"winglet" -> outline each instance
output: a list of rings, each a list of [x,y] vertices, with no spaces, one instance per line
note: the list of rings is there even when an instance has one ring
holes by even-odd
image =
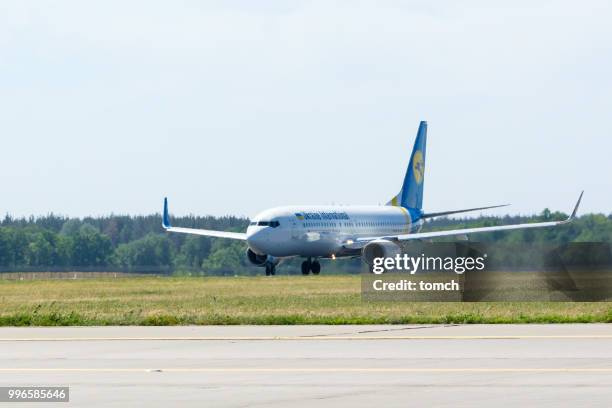
[[[571,215],[568,219],[568,221],[575,219],[580,203],[583,195],[584,191],[582,191],[576,204]]]
[[[162,227],[166,229],[171,228],[168,211],[168,202],[167,198],[168,197],[164,198],[164,205],[162,221]]]

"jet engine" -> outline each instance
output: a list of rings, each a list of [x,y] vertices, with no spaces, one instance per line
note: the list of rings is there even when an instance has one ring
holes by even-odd
[[[246,254],[249,261],[253,264],[260,267],[266,266],[266,264],[275,265],[279,263],[280,259],[269,255],[260,255],[256,253],[249,248],[247,248]]]
[[[399,254],[401,254],[401,248],[396,244],[390,241],[382,239],[378,239],[370,242],[362,248],[362,259],[367,265],[372,265],[375,258],[388,257],[394,257]]]
[[[253,264],[257,266],[264,266],[267,260],[268,256],[266,255],[261,255],[257,254],[254,252],[249,248],[247,248],[246,254],[249,261]]]

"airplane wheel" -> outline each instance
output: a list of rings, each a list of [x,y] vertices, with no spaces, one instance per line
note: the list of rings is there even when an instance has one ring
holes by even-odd
[[[308,275],[310,271],[311,267],[311,263],[307,260],[301,264],[301,270],[303,275]]]
[[[321,270],[321,266],[319,262],[317,261],[311,263],[311,267],[310,268],[312,272],[314,275],[318,275],[319,274]]]
[[[275,274],[275,269],[274,265],[270,264],[266,264],[265,268],[266,274],[266,276],[270,276]]]

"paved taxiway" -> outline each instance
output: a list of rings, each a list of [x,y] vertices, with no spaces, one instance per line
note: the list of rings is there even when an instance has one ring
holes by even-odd
[[[405,407],[410,406],[612,406],[612,325],[595,324],[591,325],[331,326],[139,327],[63,328],[0,328],[0,385],[70,385],[71,406],[103,406],[107,405],[161,407],[169,406],[293,406]]]

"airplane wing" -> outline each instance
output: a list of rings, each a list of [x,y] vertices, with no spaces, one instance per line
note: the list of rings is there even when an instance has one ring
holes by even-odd
[[[429,232],[409,234],[405,234],[388,236],[368,237],[358,238],[353,241],[356,243],[361,243],[379,239],[385,239],[393,241],[401,241],[427,239],[470,234],[477,233],[500,231],[549,227],[565,224],[570,222],[575,218],[583,193],[582,191],[572,213],[566,220],[560,221],[533,223],[498,226],[470,228],[454,230]]]
[[[164,200],[164,208],[162,222],[162,226],[166,231],[171,232],[199,235],[204,236],[224,238],[240,240],[246,240],[246,233],[241,233],[213,230],[197,229],[176,227],[172,227],[170,223],[168,211],[168,206],[167,197]]]

